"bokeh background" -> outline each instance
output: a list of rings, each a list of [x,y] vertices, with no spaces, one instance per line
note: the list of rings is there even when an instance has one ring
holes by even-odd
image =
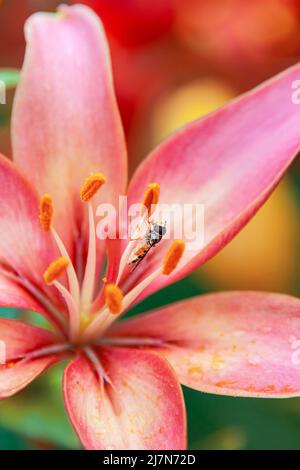
[[[117,96],[128,141],[131,174],[150,149],[170,133],[187,122],[205,114],[292,64],[300,60],[300,0],[88,0],[80,2],[90,5],[102,18],[110,43]],[[296,160],[289,172],[271,198],[244,230],[216,257],[188,278],[158,293],[135,308],[130,315],[183,298],[212,291],[234,289],[253,289],[287,293],[300,296],[299,253],[300,162]],[[191,449],[300,449],[300,399],[281,400],[233,398],[202,394],[185,388],[189,428],[189,445]],[[62,366],[57,366],[15,397],[0,403],[0,449],[70,449],[81,448],[64,413],[61,392],[61,380]],[[0,0],[0,78],[5,80],[9,88],[6,105],[0,105],[0,152],[11,156],[10,133],[10,119],[12,100],[25,48],[23,29],[25,19],[35,11],[53,11],[60,2],[52,0]],[[31,314],[9,309],[0,309],[0,315],[11,317]]]

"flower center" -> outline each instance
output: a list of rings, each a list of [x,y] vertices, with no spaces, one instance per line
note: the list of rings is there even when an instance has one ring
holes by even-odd
[[[185,246],[182,240],[173,241],[164,257],[162,265],[141,281],[134,284],[124,295],[120,287],[121,279],[131,266],[131,273],[143,259],[151,248],[158,244],[166,232],[166,225],[153,224],[149,218],[158,202],[160,194],[160,187],[158,183],[150,183],[145,191],[141,207],[141,223],[146,222],[149,228],[142,239],[134,237],[127,245],[120,259],[115,282],[108,282],[104,277],[95,296],[95,288],[97,268],[96,241],[96,232],[92,199],[98,191],[106,182],[105,176],[101,173],[94,173],[87,177],[82,186],[80,193],[81,201],[87,205],[89,226],[88,249],[83,279],[80,283],[72,261],[63,242],[53,226],[53,217],[54,211],[51,195],[45,194],[41,197],[39,207],[39,217],[41,228],[53,237],[60,252],[61,256],[50,264],[44,273],[44,280],[47,284],[52,285],[60,292],[66,304],[68,312],[68,321],[66,334],[70,343],[76,346],[81,345],[86,347],[97,342],[116,319],[128,308],[147,286],[153,282],[158,276],[171,274],[177,266],[183,254]],[[62,277],[67,277],[67,285],[65,279],[61,282]],[[137,241],[142,245],[137,248]]]

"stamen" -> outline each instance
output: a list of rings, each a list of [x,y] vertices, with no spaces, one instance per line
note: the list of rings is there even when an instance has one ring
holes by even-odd
[[[60,328],[64,333],[66,325],[66,320],[62,314],[51,302],[45,295],[41,292],[29,281],[25,278],[16,276],[7,272],[3,272],[4,275],[13,280],[20,283],[26,289],[35,297],[36,297],[43,306],[49,311],[50,315],[50,322],[51,320],[51,314],[56,323],[57,322]]]
[[[82,331],[82,340],[87,343],[89,343],[96,338],[99,337],[106,328],[107,321],[111,318],[116,319],[116,315],[110,313],[108,308],[106,307],[100,310],[95,316],[91,322],[87,324],[86,328]]]
[[[51,196],[48,194],[43,194],[40,199],[39,206],[39,219],[42,230],[46,231],[50,230],[53,217],[53,204]]]
[[[85,179],[85,180],[80,191],[80,197],[83,202],[89,202],[91,199],[105,182],[106,182],[106,180],[105,176],[101,173],[93,173]]]
[[[107,301],[107,306],[102,310],[100,310],[93,320],[87,327],[83,334],[83,337],[86,342],[91,342],[96,338],[102,335],[105,330],[116,320],[116,314],[113,314],[110,310]],[[159,268],[146,278],[142,281],[127,294],[125,296],[122,302],[122,309],[120,313],[125,311],[145,288],[153,282],[161,273],[161,268]],[[118,287],[113,284],[109,284],[115,287]],[[109,285],[104,288],[107,289]]]
[[[43,277],[46,283],[50,285],[51,284],[64,274],[69,264],[69,260],[68,259],[64,257],[60,257],[51,263],[48,267],[44,273]]]
[[[163,262],[163,266],[158,268],[145,278],[128,292],[124,297],[122,304],[122,308],[119,313],[126,311],[146,288],[151,284],[162,274],[171,274],[178,264],[184,252],[185,244],[183,240],[174,240],[166,254]],[[100,336],[115,320],[115,315],[109,307],[108,303],[106,300],[107,308],[99,312],[95,318],[87,327],[84,333],[85,340],[90,341]],[[116,288],[117,286],[113,284],[108,284],[105,288],[112,286]]]
[[[69,315],[69,337],[72,343],[76,343],[80,333],[80,314],[78,308],[78,306],[75,301],[73,297],[67,289],[58,281],[54,280],[53,284],[63,297],[66,303],[68,309]]]
[[[81,306],[84,310],[91,302],[93,297],[95,285],[96,265],[96,231],[93,210],[92,205],[90,202],[88,205],[89,227],[89,237],[88,252],[84,277],[82,284],[81,297]]]
[[[173,271],[177,266],[184,252],[185,248],[185,244],[183,240],[174,240],[169,248],[168,252],[167,252],[163,261],[163,265],[162,272],[163,274],[168,275],[172,273]]]
[[[160,185],[157,183],[150,183],[147,188],[144,194],[144,198],[143,199],[142,204],[146,209],[148,212],[148,216],[150,216],[153,211],[154,207],[158,202],[160,194]]]
[[[146,337],[136,337],[132,336],[124,337],[114,337],[104,336],[94,343],[98,345],[121,346],[148,346],[159,347],[163,346],[167,348],[168,344],[165,340],[156,338]]]
[[[116,285],[114,284],[107,284],[104,290],[105,302],[109,310],[112,314],[116,315],[120,314],[122,310],[123,296],[121,289]]]
[[[130,306],[145,289],[162,274],[161,268],[158,268],[140,282],[128,292],[124,298],[123,307],[123,311],[127,310]]]
[[[22,356],[20,356],[21,360],[20,362],[26,362],[26,361],[46,356],[63,352],[67,351],[71,351],[72,347],[71,344],[67,343],[63,343],[63,344],[59,343],[61,344],[56,344],[40,348],[26,354]]]
[[[66,258],[69,262],[69,264],[67,268],[67,273],[69,285],[69,288],[71,293],[74,298],[75,302],[79,305],[79,301],[80,293],[79,283],[74,266],[65,246],[63,242],[56,231],[52,225],[51,230],[51,231],[62,257]]]
[[[62,257],[66,258],[70,262],[67,268],[67,272],[70,290],[76,301],[79,305],[79,298],[80,292],[79,285],[76,273],[72,262],[70,258],[63,242],[60,238],[58,234],[52,225],[53,213],[53,204],[51,196],[49,194],[45,194],[41,196],[39,206],[39,217],[41,228],[45,231],[51,231],[51,232],[60,251]]]
[[[85,309],[92,301],[95,286],[96,264],[96,234],[94,217],[92,204],[89,202],[99,189],[106,181],[105,176],[101,173],[94,173],[87,177],[81,189],[80,194],[81,200],[84,202],[88,202],[89,230],[89,237],[88,252],[84,276],[81,293],[81,307]]]
[[[127,245],[124,251],[120,260],[119,269],[117,278],[116,283],[119,283],[126,267],[134,246],[135,246],[137,241],[141,238],[140,235],[140,230],[139,226],[149,218],[155,208],[155,206],[158,202],[160,194],[160,185],[157,183],[149,183],[145,192],[142,203],[141,219],[135,231],[131,240]]]
[[[136,244],[136,240],[133,240],[128,243],[121,257],[119,267],[118,273],[116,281],[117,285],[119,283],[123,274],[124,270],[127,265],[133,248]]]
[[[133,250],[139,240],[142,240],[140,229],[140,225],[147,220],[148,216],[148,212],[145,210],[142,214],[140,222],[134,232],[132,238],[127,245],[122,255],[120,260],[118,273],[116,281],[117,285],[120,281],[125,269],[128,264]],[[145,205],[141,207],[145,209],[145,207]],[[151,203],[150,206],[151,208]]]

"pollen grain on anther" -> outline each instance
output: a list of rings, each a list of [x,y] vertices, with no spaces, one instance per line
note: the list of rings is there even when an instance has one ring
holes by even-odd
[[[48,231],[50,230],[53,217],[53,204],[52,199],[50,194],[43,194],[40,199],[39,206],[39,219],[41,227],[44,231]]]
[[[170,246],[167,252],[163,261],[163,265],[162,272],[163,274],[168,275],[172,273],[177,266],[180,260],[181,259],[185,249],[185,244],[183,240],[174,240]]]
[[[93,173],[86,178],[81,188],[80,193],[80,197],[83,202],[89,202],[92,198],[106,181],[106,177],[101,173]]]
[[[149,183],[143,197],[142,205],[147,212],[148,212],[148,216],[150,216],[155,208],[158,202],[160,194],[160,185],[157,183]]]
[[[122,310],[123,296],[121,289],[116,285],[114,284],[107,284],[106,283],[104,292],[105,298],[105,302],[110,312],[111,313],[116,315],[121,313]]]
[[[63,257],[59,257],[59,258],[55,260],[48,266],[43,275],[43,277],[46,283],[50,285],[51,284],[64,274],[69,264],[69,260],[67,258]]]

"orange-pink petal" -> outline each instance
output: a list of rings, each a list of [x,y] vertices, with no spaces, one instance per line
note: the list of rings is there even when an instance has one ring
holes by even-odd
[[[85,240],[86,206],[80,201],[79,192],[84,179],[92,172],[102,172],[106,178],[106,183],[96,197],[96,201],[115,202],[118,194],[123,192],[126,182],[126,154],[122,129],[114,93],[108,47],[104,31],[99,19],[90,9],[81,5],[70,7],[64,5],[58,8],[57,14],[38,13],[29,18],[25,28],[27,47],[20,83],[17,90],[12,119],[14,159],[30,178],[41,193],[49,193],[53,196],[55,213],[54,224],[71,253],[74,247],[73,239],[77,232]]]
[[[14,394],[25,387],[52,364],[63,358],[58,354],[51,354],[32,359],[24,360],[25,356],[39,349],[41,350],[47,347],[51,347],[58,344],[58,338],[48,331],[32,325],[28,325],[19,321],[4,319],[0,319],[0,356],[1,360],[0,367],[0,399],[5,398]]]
[[[104,349],[98,352],[103,367],[112,385],[100,384],[91,364],[83,354],[78,355],[76,359],[66,368],[64,379],[64,390],[65,404],[72,424],[83,444],[88,449],[98,449],[102,450],[117,449],[144,449],[149,450],[158,449],[183,449],[186,445],[186,422],[185,411],[181,389],[173,372],[169,366],[164,360],[149,352],[118,348],[114,349]]]
[[[38,198],[30,183],[26,180],[11,161],[0,155],[0,266],[20,276],[24,277],[37,285],[43,284],[42,275],[45,269],[51,260],[56,257],[57,252],[48,234],[45,234],[41,229],[38,218]]]
[[[31,310],[39,313],[46,314],[46,310],[40,305],[38,301],[31,296],[23,287],[13,280],[9,278],[0,270],[0,307],[21,308]]]
[[[7,360],[11,360],[19,358],[23,355],[37,349],[56,344],[59,340],[54,334],[47,330],[17,320],[13,320],[4,318],[0,318],[0,340],[6,344],[6,354]]]
[[[9,397],[15,394],[24,388],[45,371],[49,367],[56,362],[62,359],[62,355],[53,354],[28,361],[16,363],[12,362],[7,365],[0,365],[0,399]]]
[[[156,347],[155,351],[167,359],[175,370],[180,381],[187,386],[210,393],[239,396],[270,397],[288,397],[300,395],[300,300],[281,294],[246,292],[229,292],[209,295],[193,298],[132,319],[115,326],[109,334],[120,336],[161,339],[165,344],[161,347]]]
[[[203,238],[200,236],[196,243],[192,244],[183,236],[176,234],[175,238],[184,238],[187,245],[181,265],[170,277],[164,276],[157,280],[148,290],[148,294],[158,288],[187,274],[213,256],[235,236],[255,213],[268,197],[297,153],[300,147],[299,123],[300,119],[300,106],[294,102],[292,84],[299,78],[300,65],[298,64],[211,114],[188,125],[161,144],[141,165],[133,177],[129,189],[129,203],[137,203],[142,200],[143,193],[148,183],[154,181],[160,184],[160,204],[201,204],[204,212]],[[143,262],[143,272],[145,276],[161,263],[163,252],[168,241],[161,241],[160,248],[152,251]],[[192,229],[190,212],[183,212],[184,230]],[[180,217],[176,217],[174,225],[170,225],[171,236],[181,223]],[[201,225],[196,234],[201,234]]]

